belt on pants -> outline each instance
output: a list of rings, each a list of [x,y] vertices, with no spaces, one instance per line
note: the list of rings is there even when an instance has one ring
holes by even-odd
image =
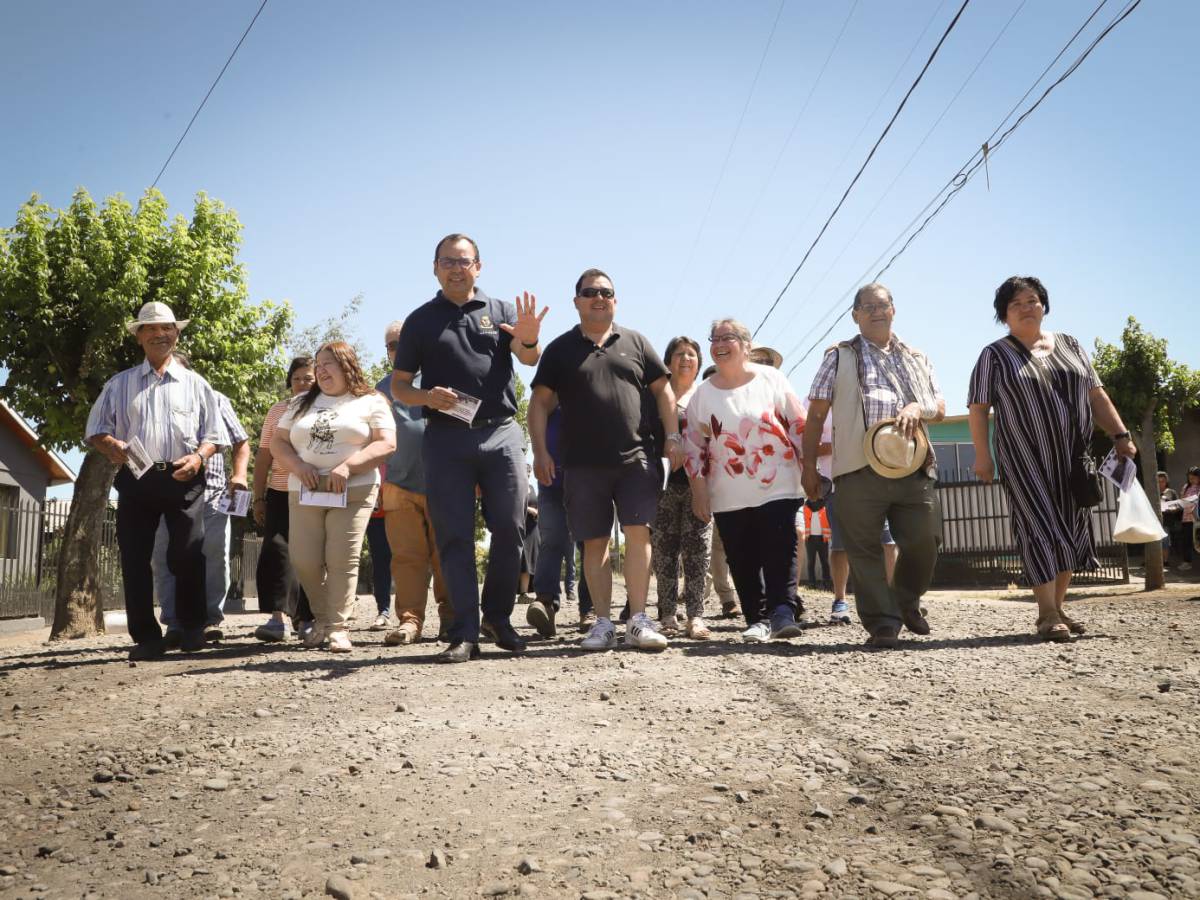
[[[428,424],[470,430],[476,430],[503,426],[513,421],[513,416],[502,416],[482,419],[478,418],[469,423],[454,418],[446,417],[430,420]]]

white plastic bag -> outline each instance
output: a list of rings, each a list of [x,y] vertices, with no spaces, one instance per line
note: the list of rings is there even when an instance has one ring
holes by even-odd
[[[1139,481],[1135,480],[1128,491],[1122,490],[1119,497],[1119,506],[1114,528],[1114,539],[1119,542],[1128,543],[1148,543],[1164,539],[1167,535],[1160,522],[1156,513]]]

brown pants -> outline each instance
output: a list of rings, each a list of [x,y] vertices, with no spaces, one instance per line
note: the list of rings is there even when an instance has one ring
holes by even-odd
[[[420,630],[424,623],[428,588],[432,574],[434,596],[443,627],[448,627],[453,618],[447,589],[442,576],[432,524],[429,515],[425,496],[385,482],[383,486],[382,507],[385,513],[385,529],[392,554],[391,568],[397,618],[401,623],[414,622]]]

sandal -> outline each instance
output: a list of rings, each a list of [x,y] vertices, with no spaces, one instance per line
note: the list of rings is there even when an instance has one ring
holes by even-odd
[[[1086,633],[1087,629],[1085,625],[1075,620],[1060,612],[1060,619],[1068,628],[1071,634],[1081,635]]]
[[[704,641],[712,639],[712,633],[704,621],[701,617],[693,617],[688,620],[687,629],[687,633],[688,637],[694,640]]]
[[[1058,643],[1066,643],[1071,641],[1071,633],[1066,623],[1059,621],[1052,621],[1039,619],[1036,624],[1037,635],[1044,641]]]

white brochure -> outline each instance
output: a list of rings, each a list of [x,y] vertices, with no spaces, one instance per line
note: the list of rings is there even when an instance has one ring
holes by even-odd
[[[127,444],[125,450],[127,457],[126,466],[138,480],[154,465],[139,437],[135,436]]]
[[[247,490],[238,490],[231,496],[227,493],[222,494],[217,506],[219,512],[231,516],[245,516],[249,509],[251,492]]]
[[[1136,465],[1126,457],[1117,457],[1115,449],[1110,451],[1100,465],[1099,472],[1114,484],[1123,492],[1128,492],[1136,478]]]
[[[328,507],[333,508],[345,508],[347,504],[347,491],[335,492],[331,491],[313,490],[301,486],[299,498],[300,505]]]
[[[469,424],[473,421],[482,403],[480,399],[460,391],[455,391],[458,401],[455,406],[448,410],[443,410],[445,414],[461,420]]]

